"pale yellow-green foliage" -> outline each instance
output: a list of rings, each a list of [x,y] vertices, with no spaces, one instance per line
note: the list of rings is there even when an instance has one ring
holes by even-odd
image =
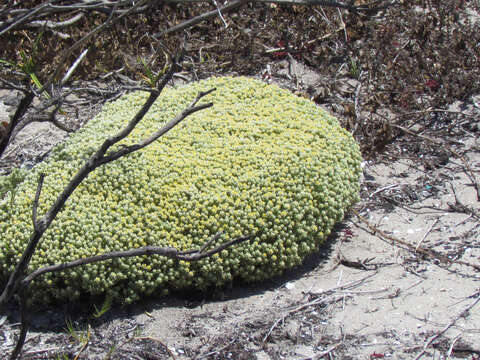
[[[214,87],[218,89],[203,100],[214,102],[213,107],[193,115],[149,147],[95,170],[80,186],[47,231],[32,260],[30,270],[49,264],[59,263],[106,252],[150,245],[175,247],[182,250],[198,248],[220,230],[224,233],[217,244],[245,234],[259,234],[250,241],[223,251],[219,254],[196,263],[177,261],[157,256],[111,260],[40,277],[34,284],[35,301],[73,300],[82,295],[110,295],[117,301],[131,302],[155,291],[193,287],[203,289],[211,285],[221,285],[234,278],[256,281],[272,277],[300,263],[324,241],[344,213],[358,198],[361,155],[358,146],[348,132],[341,128],[338,121],[307,99],[297,97],[285,90],[253,79],[224,77],[214,78],[178,88],[167,89],[125,143],[130,144],[146,137],[186,107],[199,92]],[[47,173],[40,202],[39,216],[46,211],[74,173],[108,136],[122,128],[145,101],[147,94],[136,92],[106,105],[101,113],[86,126],[54,150],[48,160],[36,166],[17,188],[13,209],[5,198],[0,206],[0,278],[5,278],[21,254],[31,231],[31,209],[39,172]]]

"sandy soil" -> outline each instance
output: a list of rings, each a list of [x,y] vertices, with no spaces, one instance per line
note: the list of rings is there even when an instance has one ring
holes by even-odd
[[[99,319],[92,318],[93,309],[88,306],[80,311],[72,304],[33,315],[33,328],[27,337],[24,359],[47,359],[62,354],[81,359],[311,359],[329,358],[334,359],[476,359],[480,358],[480,264],[480,204],[474,183],[467,175],[460,159],[451,156],[441,163],[428,164],[421,159],[412,160],[406,157],[387,162],[379,160],[364,163],[362,200],[353,213],[341,223],[321,251],[308,259],[303,266],[267,283],[252,285],[238,284],[211,294],[175,294],[167,298],[147,300],[143,303],[122,309],[114,308]],[[36,159],[65,136],[60,130],[41,124],[25,131],[12,146],[17,160]],[[13,310],[9,317],[0,317],[0,351],[11,351],[18,328],[18,314]],[[478,181],[480,170],[480,141],[466,133],[463,146],[464,157]],[[319,80],[306,73],[302,78],[304,89]],[[71,318],[75,332],[65,330],[65,318]],[[22,145],[33,136],[35,140],[31,148]],[[471,106],[465,110],[478,115],[478,110]]]

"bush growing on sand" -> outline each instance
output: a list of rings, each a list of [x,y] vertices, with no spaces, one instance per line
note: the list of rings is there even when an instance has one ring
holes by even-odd
[[[339,125],[338,121],[307,99],[295,96],[287,91],[254,79],[221,77],[166,90],[131,135],[118,146],[131,144],[146,137],[187,106],[199,91],[218,88],[204,99],[214,103],[213,107],[194,114],[158,141],[143,149],[97,169],[78,188],[46,232],[30,263],[30,271],[49,264],[56,264],[107,252],[151,245],[175,247],[180,250],[198,248],[220,231],[224,234],[213,246],[245,234],[255,234],[251,240],[200,261],[191,263],[158,256],[119,258],[41,276],[32,283],[33,301],[73,300],[81,296],[107,295],[118,301],[129,303],[154,292],[221,285],[235,278],[250,282],[267,279],[299,264],[327,238],[335,223],[342,219],[345,211],[358,200],[361,155],[358,146],[350,134]],[[35,166],[16,187],[13,202],[6,196],[0,205],[0,279],[4,281],[12,271],[31,233],[31,211],[40,172],[47,173],[38,209],[39,216],[46,211],[74,173],[102,143],[105,138],[121,129],[145,100],[147,93],[135,92],[106,105],[100,114],[66,141],[57,146],[46,161]]]

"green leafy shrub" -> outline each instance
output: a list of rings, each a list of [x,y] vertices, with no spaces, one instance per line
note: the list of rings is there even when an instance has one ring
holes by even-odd
[[[96,170],[79,187],[47,231],[32,260],[30,270],[43,266],[112,251],[151,245],[175,247],[182,250],[198,248],[220,230],[224,233],[216,245],[244,234],[258,234],[255,238],[202,261],[189,263],[157,256],[117,259],[41,276],[32,284],[35,301],[72,300],[82,295],[105,295],[128,303],[159,290],[206,287],[212,285],[221,285],[234,278],[256,281],[272,277],[300,263],[324,241],[335,224],[358,198],[361,155],[357,145],[349,133],[340,127],[338,121],[308,100],[293,95],[287,91],[252,79],[224,77],[211,79],[186,86],[165,90],[161,97],[124,144],[137,142],[150,134],[186,107],[199,91],[218,88],[204,100],[215,102],[213,107],[193,115],[149,147]],[[47,173],[39,207],[39,217],[46,211],[74,173],[106,138],[124,126],[147,97],[145,93],[132,93],[104,107],[103,111],[85,127],[54,149],[48,160],[36,166],[18,187],[12,209],[6,200],[0,206],[0,275],[4,280],[21,254],[31,231],[31,211],[39,172]]]

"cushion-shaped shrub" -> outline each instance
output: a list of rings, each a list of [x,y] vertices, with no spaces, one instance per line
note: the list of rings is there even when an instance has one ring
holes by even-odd
[[[335,223],[342,219],[345,210],[358,199],[361,155],[358,146],[349,133],[341,127],[336,119],[307,99],[296,96],[281,88],[253,79],[222,77],[166,90],[124,144],[131,144],[146,137],[185,108],[199,92],[214,87],[218,89],[201,101],[213,101],[214,106],[191,116],[149,147],[97,169],[76,190],[45,234],[31,262],[30,271],[39,267],[112,251],[151,245],[175,247],[182,250],[198,248],[220,230],[224,234],[213,246],[242,235],[257,234],[254,238],[201,261],[189,263],[156,256],[110,260],[39,277],[32,285],[33,299],[39,301],[72,300],[82,296],[108,295],[127,304],[153,292],[187,288],[205,288],[212,285],[221,285],[234,278],[255,281],[272,277],[300,263],[326,239]],[[106,138],[125,126],[148,96],[138,91],[106,105],[100,114],[67,140],[56,147],[46,161],[34,167],[17,187],[13,204],[6,198],[0,203],[0,279],[3,283],[24,249],[32,228],[31,210],[40,171],[47,174],[40,201],[39,217],[47,210],[75,172]]]

